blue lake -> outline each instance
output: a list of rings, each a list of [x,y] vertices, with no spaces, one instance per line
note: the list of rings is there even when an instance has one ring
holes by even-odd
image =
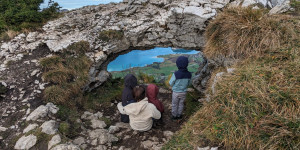
[[[63,8],[61,9],[67,9],[69,10],[78,8],[89,5],[93,5],[106,4],[112,2],[119,3],[117,2],[121,2],[124,0],[53,0],[56,2]],[[44,4],[43,2],[40,7],[42,8],[40,9],[46,8],[48,4],[49,0],[44,0]]]
[[[116,71],[120,71],[128,69],[134,67],[143,67],[154,63],[155,62],[163,62],[164,60],[164,58],[158,58],[157,56],[161,55],[178,54],[197,54],[198,52],[199,51],[191,50],[178,49],[166,48],[162,48],[158,47],[150,50],[134,50],[126,54],[118,56],[115,60],[109,63],[107,69],[109,72]]]

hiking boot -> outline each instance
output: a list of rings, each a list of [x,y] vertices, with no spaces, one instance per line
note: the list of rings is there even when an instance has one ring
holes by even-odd
[[[177,120],[177,117],[176,117],[172,115],[171,116],[171,120]]]
[[[177,119],[181,120],[183,117],[184,116],[180,115],[176,117]]]

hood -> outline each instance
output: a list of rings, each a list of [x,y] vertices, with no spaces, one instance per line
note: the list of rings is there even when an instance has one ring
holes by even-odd
[[[125,87],[127,87],[133,89],[137,84],[137,79],[134,75],[130,74],[128,74],[125,76],[124,83]]]
[[[150,84],[147,86],[147,90],[146,94],[148,98],[149,103],[151,103],[155,105],[156,107],[161,113],[164,112],[164,107],[161,101],[158,100],[157,96],[159,92],[159,88],[154,84]]]
[[[176,61],[176,66],[177,64],[178,69],[187,69],[188,63],[189,63],[188,58],[184,56],[179,56],[181,57],[178,57]]]
[[[146,92],[149,102],[157,99],[157,97],[159,90],[157,86],[153,84],[149,84],[147,87],[147,92]]]
[[[134,103],[132,103],[124,107],[124,109],[126,113],[126,114],[131,115],[137,115],[142,111],[145,109],[148,104],[148,99],[147,97],[142,100],[138,102]]]

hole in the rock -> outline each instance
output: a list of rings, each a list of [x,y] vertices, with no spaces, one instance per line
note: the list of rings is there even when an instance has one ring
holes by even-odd
[[[201,52],[194,50],[190,50],[170,48],[165,48],[158,47],[148,50],[134,50],[128,53],[123,55],[119,55],[116,59],[109,63],[106,69],[112,74],[113,78],[122,78],[130,73],[134,74],[138,76],[142,74],[145,74],[154,78],[155,82],[162,82],[166,80],[170,74],[177,70],[176,63],[176,59],[180,56],[185,56],[189,58],[189,64],[188,69],[194,76],[199,67],[199,63],[203,62],[203,57]]]

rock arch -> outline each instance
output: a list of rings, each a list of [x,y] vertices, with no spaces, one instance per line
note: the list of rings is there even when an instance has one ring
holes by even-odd
[[[89,75],[91,79],[84,90],[91,90],[106,81],[109,76],[106,67],[109,62],[120,54],[135,49],[149,49],[155,47],[176,47],[180,48],[201,50],[204,46],[205,40],[203,34],[206,26],[209,20],[216,15],[217,10],[223,8],[230,0],[201,1],[197,0],[186,1],[174,0],[125,0],[123,3],[93,6],[88,6],[65,13],[63,17],[49,22],[43,26],[42,32],[33,32],[26,35],[22,34],[18,36],[13,40],[7,43],[2,44],[1,48],[5,51],[16,52],[16,54],[23,51],[30,51],[35,49],[39,44],[46,44],[52,52],[58,52],[75,42],[84,41],[88,41],[92,50],[86,54],[93,62]],[[204,89],[205,82],[201,79],[207,79],[210,73],[210,69],[213,65],[207,67],[209,61],[205,60],[205,64],[200,64],[204,69],[207,68],[209,70],[199,70],[198,75],[198,79],[194,81],[194,85],[200,91]]]

